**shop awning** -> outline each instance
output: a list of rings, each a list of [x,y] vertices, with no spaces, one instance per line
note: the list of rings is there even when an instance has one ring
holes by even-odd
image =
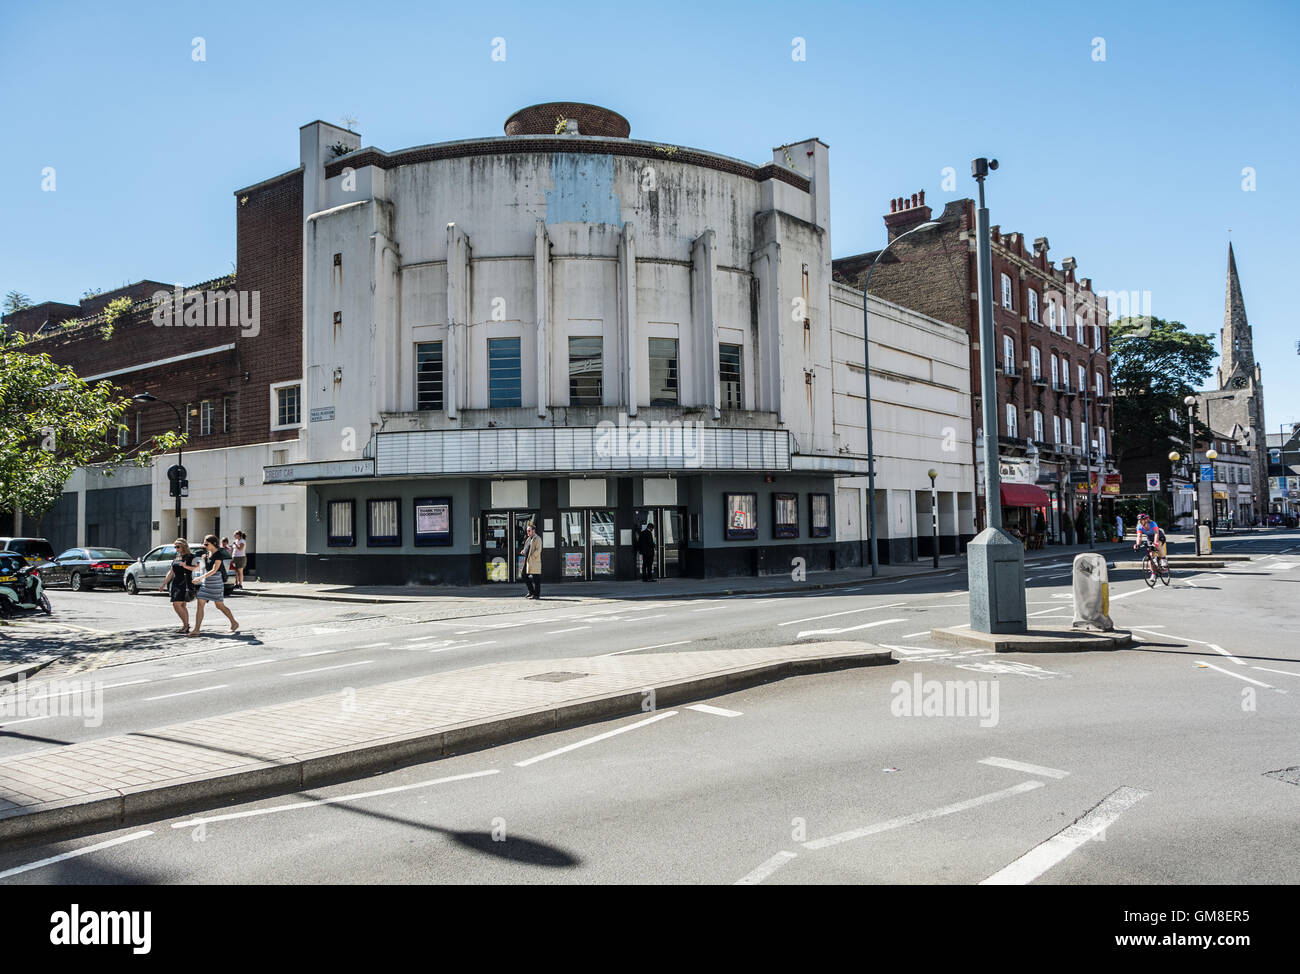
[[[1003,483],[1000,485],[1001,495],[1001,505],[1012,507],[1050,507],[1050,502],[1048,495],[1040,487],[1031,484]]]

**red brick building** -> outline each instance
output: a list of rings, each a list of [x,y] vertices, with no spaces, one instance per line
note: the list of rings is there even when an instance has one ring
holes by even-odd
[[[1044,236],[1029,243],[1024,234],[991,227],[992,270],[997,366],[996,385],[1000,466],[1004,482],[1039,485],[1047,494],[1048,536],[1069,537],[1056,512],[1075,512],[1087,502],[1082,487],[1077,494],[1069,487],[1069,473],[1086,469],[1085,447],[1091,444],[1094,478],[1100,488],[1098,471],[1111,472],[1111,400],[1107,299],[1093,290],[1091,279],[1078,277],[1075,258],[1065,258],[1059,267],[1048,258],[1049,244]],[[892,200],[884,221],[890,242],[923,222],[937,219],[938,228],[918,232],[890,246],[871,276],[871,293],[964,329],[971,337],[974,440],[982,433],[982,410],[975,202],[971,199],[951,200],[936,219],[922,192]],[[879,250],[833,261],[833,274],[838,281],[859,289]],[[1034,525],[1029,516],[1008,508],[1007,523]],[[983,484],[982,448],[976,444],[977,485]]]

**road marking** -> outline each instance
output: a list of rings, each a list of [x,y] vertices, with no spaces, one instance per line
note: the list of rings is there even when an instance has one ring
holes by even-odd
[[[47,719],[53,715],[48,714],[25,718],[19,720],[7,721],[0,725],[0,727],[7,727],[36,720]]]
[[[1029,617],[1036,617],[1061,611],[1063,609],[1068,609],[1072,608],[1071,606],[1057,605],[1049,609],[1043,610],[1029,614]]]
[[[905,635],[902,638],[908,639],[921,637],[929,634],[930,630],[922,631]]]
[[[1154,635],[1161,635],[1174,640],[1208,646],[1211,645],[1206,642],[1189,637],[1185,637],[1173,634],[1162,632],[1153,632]],[[1138,631],[1148,631],[1149,627],[1141,627],[1131,626],[1128,628]]]
[[[215,822],[226,821],[341,803],[428,787],[451,782],[494,775],[500,772],[496,769],[491,769],[365,792],[329,798],[323,798],[266,808],[192,819],[171,824],[173,829],[189,828]]]
[[[284,674],[286,676],[303,675],[364,665],[372,664],[374,660],[367,660],[316,668],[302,671],[295,671]]]
[[[313,630],[313,634],[317,635],[334,634],[345,631],[340,629],[321,627],[315,627]]]
[[[741,716],[742,712],[735,711],[704,704],[699,704],[695,705],[691,705],[685,708],[704,713],[727,717],[732,717]]]
[[[1262,682],[1227,670],[1209,663],[1202,663],[1201,665],[1225,674],[1268,689],[1275,689],[1274,687]]]
[[[387,647],[392,644],[388,642],[377,642],[379,643],[366,644],[354,648],[358,649],[377,648]]]
[[[1190,587],[1199,588],[1194,581],[1186,580],[1186,585]]]
[[[322,651],[317,651],[297,654],[297,658],[305,658],[334,653],[337,650],[324,650]]]
[[[1002,790],[930,810],[888,820],[865,827],[844,832],[824,838],[803,843],[805,849],[816,850],[917,823],[923,821],[952,814],[994,802],[1043,787],[1043,781],[1027,781]]]
[[[1136,589],[1131,591],[1109,596],[1112,602],[1116,600],[1145,592],[1149,590],[1146,586],[1142,589]]]
[[[767,878],[792,859],[797,857],[797,853],[781,851],[740,879],[733,885],[757,885]]]
[[[1056,779],[1061,779],[1069,775],[1068,772],[1013,760],[995,757],[990,757],[981,760],[977,763],[1025,772],[1031,774]]]
[[[1244,663],[1244,661],[1239,659],[1216,644],[1209,643],[1205,644],[1211,649],[1230,659],[1235,663],[1243,666],[1248,665]]]
[[[23,873],[56,863],[105,849],[154,834],[153,830],[144,830],[139,832],[105,841],[86,847],[8,869],[0,872],[0,879]]]
[[[702,608],[692,609],[691,612],[705,612],[722,610],[728,608],[725,604],[720,606],[711,606]]]
[[[592,628],[592,626],[578,626],[554,631],[550,631],[546,634],[560,634],[583,630]]]
[[[268,663],[277,662],[274,658],[263,659],[250,661],[234,664],[235,668],[267,664]]]
[[[149,683],[153,681],[150,679],[140,679],[138,680],[134,680],[105,685],[103,689],[107,689],[135,685]]]
[[[1275,673],[1300,677],[1300,674],[1292,671],[1285,671],[1256,666],[1251,667],[1263,671]]]
[[[868,623],[855,626],[835,629],[824,629],[805,631],[800,631],[795,638],[800,639],[814,635],[830,635],[851,632],[906,621],[902,618],[893,618]]]
[[[525,767],[549,758],[563,754],[571,751],[647,725],[677,714],[677,711],[666,711],[629,725],[624,726],[574,743],[552,751],[515,763],[515,767]]]
[[[224,688],[228,685],[217,685],[212,687],[202,688],[147,698],[145,698],[145,702],[149,702],[186,695],[218,689]]]
[[[474,648],[495,644],[493,639],[488,641],[482,641],[475,643],[460,644],[451,646],[431,648],[425,651],[433,653]]]
[[[689,644],[692,640],[681,641],[659,644],[620,651],[604,654],[600,654],[600,658],[620,655],[660,648]]]
[[[944,596],[944,599],[970,595],[968,594],[970,593],[962,591],[964,592],[959,592],[953,593],[949,595]]]
[[[1098,805],[1072,824],[983,881],[980,885],[1024,885],[1030,883],[1062,861],[1086,842],[1097,838],[1127,810],[1149,795],[1145,790],[1122,786],[1110,794]]]
[[[650,616],[642,616],[634,621],[641,622],[646,621],[652,619],[667,617],[668,613],[661,613],[661,614]]]
[[[876,606],[872,606],[803,618],[786,622],[779,623],[778,626],[782,627],[790,625],[829,618],[892,607],[907,605],[906,601]]]

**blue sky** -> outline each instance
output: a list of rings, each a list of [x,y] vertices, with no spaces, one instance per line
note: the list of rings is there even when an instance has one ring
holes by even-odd
[[[0,10],[0,36],[6,40],[0,88],[8,144],[0,159],[0,294],[15,288],[40,300],[76,301],[87,287],[108,289],[143,278],[195,282],[229,272],[235,259],[233,190],[295,167],[299,125],[354,116],[365,143],[387,149],[497,133],[512,110],[541,101],[566,98],[609,106],[630,119],[633,135],[765,162],[774,146],[816,135],[831,146],[833,248],[838,257],[880,246],[889,198],[925,189],[932,204],[974,193],[968,160],[982,154],[1002,161],[987,190],[994,224],[1050,239],[1054,260],[1073,255],[1098,289],[1151,291],[1152,312],[1217,336],[1222,320],[1229,229],[1264,377],[1269,427],[1300,418],[1300,325],[1284,298],[1294,256],[1287,239],[1299,181],[1300,5],[1293,3],[925,3],[361,4],[7,3]],[[55,192],[41,191],[43,167],[55,167]],[[790,57],[795,37],[806,39],[806,61]],[[940,187],[948,165],[958,173],[956,191]],[[191,59],[194,37],[204,38],[206,61]],[[496,37],[505,38],[505,61],[490,58]],[[1255,190],[1243,191],[1244,168],[1254,169]],[[1105,41],[1105,61],[1093,60],[1098,36]]]

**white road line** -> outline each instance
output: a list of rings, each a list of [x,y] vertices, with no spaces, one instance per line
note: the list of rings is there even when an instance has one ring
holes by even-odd
[[[105,849],[154,834],[153,830],[144,830],[128,835],[119,837],[79,849],[15,867],[0,872],[0,880],[49,865]]]
[[[1244,661],[1239,659],[1216,644],[1209,643],[1205,644],[1211,649],[1230,659],[1235,663],[1243,666],[1248,665],[1244,663]]]
[[[944,598],[952,598],[969,595],[969,592],[959,592],[953,593],[949,595],[944,596]]]
[[[668,613],[661,613],[661,614],[650,616],[642,616],[634,621],[641,622],[653,619],[667,617]]]
[[[196,689],[147,698],[143,698],[145,702],[149,702],[202,692],[225,688],[226,684],[209,687]]]
[[[1116,600],[1145,592],[1149,590],[1147,587],[1140,589],[1136,589],[1131,591],[1110,596],[1110,601],[1115,601]]]
[[[389,642],[380,642],[376,643],[367,644],[355,647],[357,649],[378,648],[387,647],[391,645]]]
[[[1252,668],[1268,672],[1300,677],[1300,674],[1292,671],[1285,671],[1257,666],[1253,666]]]
[[[554,631],[550,631],[546,634],[560,634],[584,630],[592,628],[592,626],[578,626]]]
[[[1181,636],[1164,632],[1154,632],[1151,634],[1164,636],[1170,639],[1191,643],[1209,646],[1207,642],[1188,637]],[[1148,627],[1141,627],[1131,626],[1128,628],[1138,631],[1148,631]]]
[[[234,664],[235,668],[267,664],[268,663],[276,662],[275,658],[263,659],[250,661]]]
[[[1072,608],[1071,606],[1057,605],[1049,609],[1043,610],[1029,614],[1029,617],[1035,617],[1058,612],[1064,609],[1068,609]]]
[[[200,825],[216,822],[234,820],[308,808],[313,808],[428,787],[451,782],[494,775],[500,772],[496,769],[491,769],[387,788],[337,797],[316,799],[268,808],[197,818],[171,824],[173,829],[191,828]]]
[[[317,651],[297,654],[297,658],[305,658],[334,653],[337,650],[323,650],[321,651]]]
[[[1203,666],[1210,668],[1222,673],[1265,688],[1276,689],[1272,686],[1262,682],[1221,668],[1209,663],[1202,663]]]
[[[767,878],[792,859],[797,857],[797,853],[781,851],[740,879],[733,885],[757,885]]]
[[[689,644],[693,640],[685,640],[681,641],[673,642],[642,647],[609,653],[600,655],[600,658],[627,654],[660,648]]]
[[[1199,588],[1194,581],[1186,580],[1186,585],[1190,587]]]
[[[917,638],[928,635],[931,630],[926,630],[910,634],[907,634],[902,637],[906,639]]]
[[[1013,760],[995,757],[989,757],[979,761],[981,764],[1025,772],[1034,775],[1056,779],[1061,779],[1068,776],[1068,772]]]
[[[36,720],[47,719],[53,715],[46,714],[32,717],[24,718],[18,720],[6,721],[4,723],[0,723],[0,727],[7,727]]]
[[[1072,824],[983,881],[980,885],[1024,885],[1030,883],[1062,861],[1086,842],[1094,839],[1105,831],[1125,811],[1147,796],[1149,792],[1123,785],[1110,794],[1098,805]]]
[[[934,809],[888,820],[876,824],[803,843],[805,849],[816,850],[917,823],[926,820],[944,816],[977,807],[1040,788],[1045,786],[1042,781],[1027,781],[1002,790]]]
[[[902,618],[892,618],[845,628],[825,629],[800,631],[795,638],[800,639],[814,635],[830,635],[846,633],[906,621]]]
[[[892,607],[907,605],[909,603],[903,602],[880,605],[876,606],[872,606],[803,618],[786,622],[778,623],[780,627],[829,618]]]
[[[495,640],[490,640],[451,646],[434,648],[425,651],[432,653],[460,650],[495,644]]]
[[[704,704],[688,705],[687,709],[709,714],[726,717],[732,717],[741,716],[742,712],[727,709]]]
[[[525,767],[549,758],[563,754],[571,751],[650,724],[677,714],[677,711],[666,711],[629,725],[624,726],[574,743],[552,751],[515,763],[515,767]]]
[[[304,675],[321,672],[370,664],[374,662],[373,660],[367,660],[316,668],[302,671],[293,671],[282,675],[285,676]]]
[[[153,681],[150,679],[140,679],[136,680],[124,681],[123,682],[105,685],[102,689],[108,689],[134,685],[145,684]]]
[[[705,612],[722,610],[729,607],[725,605],[720,606],[715,606],[693,609],[690,611],[695,612]]]
[[[315,635],[334,634],[345,631],[340,629],[321,627],[317,627],[312,630]]]

